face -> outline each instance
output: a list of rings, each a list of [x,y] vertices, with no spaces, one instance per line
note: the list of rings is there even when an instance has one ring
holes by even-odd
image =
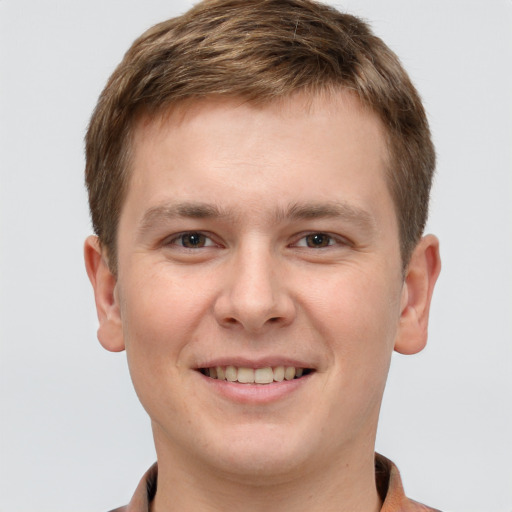
[[[297,97],[262,107],[234,100],[206,100],[157,120],[141,122],[135,134],[132,173],[120,220],[118,235],[118,277],[109,276],[112,288],[111,308],[101,340],[111,350],[126,348],[132,378],[140,400],[151,417],[157,450],[185,463],[241,476],[314,471],[357,456],[364,450],[372,452],[379,409],[393,347],[399,337],[408,295],[402,276],[396,215],[385,177],[387,156],[382,127],[377,117],[363,109],[351,95],[341,93],[336,97]]]

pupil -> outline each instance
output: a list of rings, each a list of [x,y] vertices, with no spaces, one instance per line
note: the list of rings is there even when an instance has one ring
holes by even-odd
[[[199,247],[203,245],[204,241],[204,236],[198,233],[193,233],[191,234],[185,235],[183,238],[183,242],[184,246],[189,247]]]
[[[308,238],[309,246],[312,247],[324,247],[328,245],[328,240],[329,240],[327,235],[319,233],[311,235]]]
[[[329,237],[326,235],[322,233],[316,233],[313,235],[309,235],[308,239],[308,243],[309,247],[325,247],[330,244],[329,243]]]

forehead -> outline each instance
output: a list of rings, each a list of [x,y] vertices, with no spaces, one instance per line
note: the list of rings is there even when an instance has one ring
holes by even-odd
[[[248,204],[258,208],[272,201],[274,210],[306,202],[338,201],[332,190],[338,191],[344,200],[349,200],[357,207],[358,197],[354,196],[354,190],[367,191],[366,197],[381,188],[387,195],[386,173],[388,154],[383,127],[378,117],[360,104],[355,95],[345,91],[336,93],[300,94],[263,104],[255,104],[240,98],[209,98],[185,102],[155,116],[141,117],[134,131],[132,167],[127,200],[135,196],[152,207],[159,203],[180,198],[202,202],[212,199],[213,189],[217,193],[216,202],[232,203],[225,206],[241,206],[236,200],[243,196]]]
[[[145,147],[153,146],[170,135],[184,137],[193,132],[196,140],[203,136],[208,123],[225,124],[226,129],[210,133],[208,139],[217,144],[219,138],[229,138],[228,144],[244,137],[257,137],[263,124],[270,140],[275,129],[284,138],[306,139],[311,141],[304,149],[312,149],[314,144],[323,152],[329,145],[345,149],[356,137],[364,132],[365,145],[382,160],[383,167],[387,167],[389,160],[385,129],[377,114],[362,104],[355,93],[345,89],[323,89],[310,93],[300,91],[290,96],[278,97],[270,101],[248,100],[242,97],[220,96],[208,96],[204,98],[189,98],[150,114],[142,112],[135,120],[131,143],[132,155],[142,157]],[[244,131],[235,134],[227,128],[236,121]],[[335,140],[336,135],[343,135],[343,139]],[[136,168],[140,159],[132,168]]]

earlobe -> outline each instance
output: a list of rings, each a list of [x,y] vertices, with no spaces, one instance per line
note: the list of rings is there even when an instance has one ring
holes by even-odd
[[[414,354],[421,351],[425,346],[427,341],[429,312],[434,286],[441,270],[441,264],[438,239],[432,235],[427,235],[420,240],[413,252],[407,270],[402,292],[400,324],[395,346],[396,351],[403,354]]]
[[[117,280],[110,270],[104,254],[101,248],[98,238],[95,236],[89,236],[86,240],[84,246],[84,256],[87,273],[90,281],[93,287],[98,318],[99,322],[99,326],[97,335],[102,346],[109,351],[116,352],[122,351],[125,347],[118,299],[116,291]]]

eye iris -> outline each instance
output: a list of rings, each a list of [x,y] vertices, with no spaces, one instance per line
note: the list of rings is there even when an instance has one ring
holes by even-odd
[[[321,233],[317,233],[306,236],[306,239],[308,247],[312,247],[317,248],[325,247],[329,245],[330,238],[328,235]]]
[[[190,233],[182,236],[182,243],[184,247],[190,248],[194,248],[203,247],[205,244],[205,236],[199,233]]]

